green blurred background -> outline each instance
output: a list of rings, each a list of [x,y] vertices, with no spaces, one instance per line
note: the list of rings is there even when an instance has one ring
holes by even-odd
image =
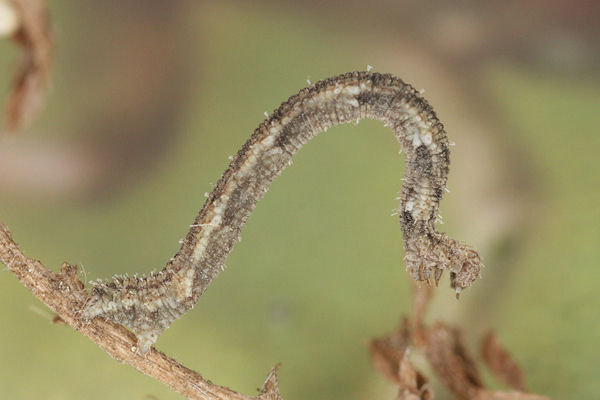
[[[561,399],[600,399],[600,251],[599,126],[600,83],[599,4],[585,1],[429,2],[297,2],[87,1],[51,3],[57,48],[51,93],[44,111],[31,128],[16,138],[0,138],[0,220],[8,225],[25,252],[56,270],[63,260],[83,266],[88,280],[161,268],[172,254],[228,161],[265,116],[306,83],[372,65],[376,71],[392,73],[424,90],[457,147],[453,147],[449,189],[440,209],[446,223],[439,228],[479,249],[486,265],[482,278],[456,302],[445,276],[427,319],[442,319],[463,327],[475,354],[483,331],[492,328],[524,369],[530,390]],[[163,334],[155,346],[212,381],[253,396],[273,365],[281,360],[280,385],[284,399],[392,399],[397,389],[371,370],[366,344],[369,338],[389,332],[410,308],[410,286],[404,270],[401,231],[393,213],[404,165],[394,138],[380,123],[365,120],[358,125],[337,127],[311,141],[273,186],[250,219],[223,272],[193,310]],[[0,275],[0,397],[7,399],[174,399],[180,397],[163,385],[113,360],[70,327],[51,324],[52,314],[5,269]],[[9,41],[0,42],[0,83],[5,94],[18,53]],[[437,386],[438,399],[453,398]]]

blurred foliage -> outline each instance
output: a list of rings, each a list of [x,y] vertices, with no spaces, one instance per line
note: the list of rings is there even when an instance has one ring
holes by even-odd
[[[600,349],[595,343],[600,335],[600,310],[597,306],[599,298],[597,286],[600,280],[597,264],[600,259],[600,190],[598,186],[599,170],[596,166],[600,138],[595,132],[599,118],[597,110],[600,88],[598,81],[578,78],[560,79],[531,71],[521,71],[498,69],[491,75],[490,86],[497,95],[505,116],[515,130],[513,139],[525,150],[538,170],[542,183],[539,207],[544,208],[544,216],[530,236],[525,250],[514,266],[519,271],[519,279],[511,283],[511,291],[505,298],[496,323],[497,327],[506,337],[508,348],[520,357],[531,385],[557,398],[595,398],[600,392],[600,384],[595,378],[599,369]]]
[[[215,382],[253,395],[275,363],[282,360],[281,391],[285,399],[392,398],[395,390],[371,369],[365,344],[367,339],[390,330],[410,305],[409,287],[402,260],[401,232],[395,218],[391,218],[403,165],[395,139],[381,124],[369,121],[331,129],[308,144],[258,205],[223,272],[194,309],[158,339],[157,348]],[[70,201],[8,195],[0,197],[0,219],[10,227],[25,253],[57,268],[64,259],[84,267],[88,279],[159,269],[178,247],[177,243],[228,162],[227,156],[236,152],[267,112],[305,85],[304,76],[314,80],[378,63],[377,54],[361,52],[370,45],[343,30],[316,22],[309,14],[289,12],[284,8],[208,5],[192,8],[181,20],[190,39],[188,58],[194,72],[189,84],[190,99],[183,111],[174,138],[152,170],[102,201]],[[533,183],[539,220],[516,240],[523,241],[512,261],[510,275],[495,271],[494,258],[487,258],[484,279],[457,304],[444,283],[438,293],[446,314],[469,327],[479,326],[460,310],[465,307],[483,314],[524,369],[530,389],[560,399],[594,398],[600,392],[597,339],[600,335],[599,280],[600,198],[597,163],[598,81],[595,76],[579,77],[542,73],[529,67],[490,63],[484,70],[483,85],[494,100],[505,125],[502,140],[522,151],[538,182]],[[0,397],[14,399],[121,399],[179,398],[163,385],[117,363],[72,329],[50,323],[51,314],[8,273],[0,274],[0,312],[5,321],[0,331]],[[52,141],[52,132],[39,133],[48,125],[57,129],[62,119],[75,118],[68,113],[81,83],[69,82],[70,62],[77,67],[75,48],[85,41],[85,24],[65,4],[52,6],[60,49],[49,107],[30,135]],[[443,207],[447,230],[461,237],[451,192]],[[0,76],[7,76],[14,51],[4,43],[0,44]],[[493,305],[486,304],[486,295],[498,287],[504,291]]]

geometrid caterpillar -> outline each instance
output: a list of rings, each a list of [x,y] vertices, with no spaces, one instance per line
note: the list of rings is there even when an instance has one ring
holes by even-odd
[[[195,305],[201,295],[223,268],[225,261],[249,216],[272,182],[291,161],[292,156],[312,137],[336,124],[355,122],[364,118],[380,120],[393,131],[406,155],[406,169],[399,212],[405,250],[406,269],[414,280],[437,284],[444,270],[450,271],[451,285],[458,294],[479,276],[481,265],[479,255],[467,246],[435,230],[439,204],[445,189],[449,167],[449,142],[443,127],[430,106],[413,87],[390,75],[370,72],[353,72],[324,80],[305,88],[288,99],[263,122],[238,152],[209,196],[179,250],[162,271],[143,277],[115,276],[113,282],[93,282],[92,296],[82,311],[82,317],[88,321],[96,317],[106,318],[130,327],[138,337],[138,351],[144,354],[170,324]]]

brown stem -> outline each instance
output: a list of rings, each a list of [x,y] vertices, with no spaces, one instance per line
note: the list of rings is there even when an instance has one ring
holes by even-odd
[[[413,300],[412,311],[409,318],[410,328],[413,344],[418,347],[425,346],[427,341],[426,336],[426,329],[424,322],[425,315],[433,294],[434,287],[429,285],[423,285],[417,282],[411,281],[411,285],[413,290]]]
[[[25,256],[13,240],[10,232],[4,224],[0,223],[0,261],[42,302],[61,317],[65,323],[78,330],[118,361],[128,364],[145,374],[167,385],[176,391],[191,399],[249,400],[254,398],[208,382],[198,373],[185,367],[154,348],[143,357],[136,352],[137,341],[135,335],[122,326],[99,318],[84,326],[80,313],[82,306],[89,297],[82,282],[77,277],[77,267],[64,263],[59,273],[55,274],[38,261]]]

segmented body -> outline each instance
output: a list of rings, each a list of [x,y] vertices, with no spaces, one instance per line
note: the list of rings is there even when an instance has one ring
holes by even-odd
[[[145,277],[117,277],[110,283],[98,282],[93,285],[92,296],[83,313],[88,320],[100,315],[130,327],[138,336],[142,354],[173,321],[195,305],[201,295],[223,268],[226,258],[239,238],[242,227],[273,180],[290,163],[293,156],[312,137],[334,125],[358,121],[365,118],[380,120],[393,131],[406,155],[406,167],[399,212],[404,241],[407,272],[417,281],[437,282],[445,269],[451,273],[451,286],[459,293],[478,277],[481,265],[478,254],[466,246],[437,231],[435,225],[440,201],[445,190],[449,166],[449,143],[444,129],[431,107],[413,87],[390,75],[371,72],[353,72],[324,80],[303,89],[285,102],[259,126],[233,159],[209,196],[177,253],[161,272]]]

